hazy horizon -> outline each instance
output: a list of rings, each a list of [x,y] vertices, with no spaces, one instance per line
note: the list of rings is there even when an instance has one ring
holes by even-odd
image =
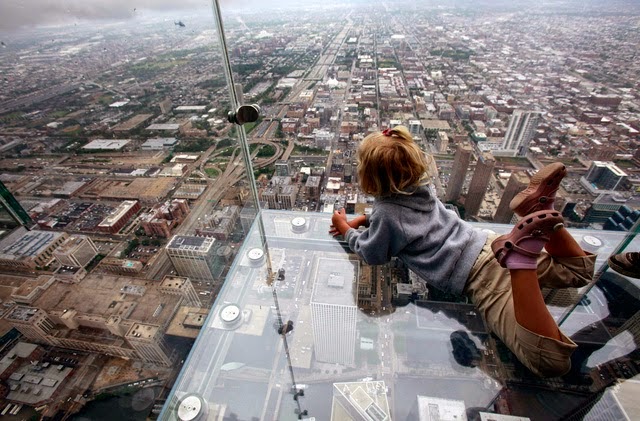
[[[140,0],[133,2],[126,0],[92,0],[88,2],[81,0],[24,0],[20,2],[3,2],[0,6],[0,32],[10,32],[26,28],[36,28],[40,26],[59,25],[98,20],[128,20],[135,19],[137,15],[152,14],[158,12],[168,12],[175,13],[177,19],[186,12],[210,11],[212,0]],[[527,5],[535,7],[539,10],[549,9],[554,10],[571,11],[574,4],[576,12],[584,11],[608,13],[612,11],[638,14],[638,10],[631,10],[626,7],[620,9],[621,5],[638,6],[640,2],[633,0],[608,1],[604,0],[581,1],[577,0],[521,0],[513,1],[467,0],[421,1],[419,5],[405,0],[391,0],[383,3],[401,4],[406,2],[413,7],[467,8],[516,10]],[[363,3],[370,7],[376,5],[364,0],[329,1],[311,0],[303,4],[292,0],[267,1],[253,0],[220,0],[222,10],[262,10],[272,8],[312,8],[317,6],[326,7],[351,7]]]

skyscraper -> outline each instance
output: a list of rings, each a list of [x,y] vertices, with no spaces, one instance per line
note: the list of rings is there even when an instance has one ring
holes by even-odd
[[[502,197],[494,216],[494,222],[498,223],[509,224],[513,217],[514,213],[509,207],[509,205],[514,196],[527,187],[530,179],[524,171],[519,171],[511,174],[503,193]]]
[[[446,202],[457,201],[461,193],[472,152],[471,146],[467,143],[463,143],[458,145],[454,160],[452,169],[448,183],[445,199]]]
[[[534,135],[542,114],[541,112],[535,111],[516,110],[511,117],[502,147],[502,152],[515,156],[525,156],[528,146]]]
[[[26,226],[28,229],[33,223],[29,215],[2,182],[0,180],[0,209],[8,214],[8,215],[16,224]]]
[[[490,152],[485,152],[478,157],[478,160],[473,177],[470,184],[465,203],[465,208],[466,216],[474,216],[478,213],[485,195],[487,187],[491,179],[493,169],[495,165],[495,160]]]
[[[314,258],[313,274],[315,278],[311,301],[312,323],[316,359],[321,362],[334,363],[345,365],[353,365],[356,345],[357,294],[356,281],[358,277],[359,261],[345,259],[343,255],[337,254],[335,258],[329,255]]]
[[[593,161],[589,170],[585,177],[587,181],[598,189],[603,190],[609,190],[613,191],[617,189],[619,185],[627,179],[628,175],[616,165],[612,162]]]

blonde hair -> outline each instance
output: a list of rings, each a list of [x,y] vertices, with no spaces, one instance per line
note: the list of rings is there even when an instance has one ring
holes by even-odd
[[[382,197],[394,194],[412,194],[411,189],[428,183],[428,172],[430,163],[426,155],[413,140],[407,128],[403,126],[397,126],[392,129],[388,129],[383,132],[376,132],[369,135],[361,142],[358,151],[358,173],[360,186],[363,192],[378,197]]]

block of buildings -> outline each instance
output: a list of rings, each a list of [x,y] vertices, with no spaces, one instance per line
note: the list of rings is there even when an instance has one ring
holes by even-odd
[[[331,420],[391,420],[391,409],[388,401],[386,385],[384,381],[359,381],[353,382],[333,383],[333,396],[331,410]]]
[[[620,169],[617,165],[612,162],[602,161],[593,161],[586,175],[581,179],[581,183],[593,194],[599,194],[608,191],[616,191],[627,179],[629,177],[627,173]]]
[[[97,195],[100,199],[123,200],[136,200],[149,205],[153,205],[164,200],[176,185],[176,178],[172,177],[146,178],[139,177],[130,182],[119,182],[106,185],[104,189],[100,190]]]
[[[269,183],[269,186],[260,191],[260,200],[267,202],[270,209],[292,209],[295,203],[298,190],[297,186],[293,185],[291,177],[287,177],[273,176]]]
[[[188,202],[184,199],[176,199],[155,206],[148,212],[140,216],[141,225],[144,230],[146,235],[167,238],[171,236],[172,229],[183,221],[189,213],[189,209]]]
[[[30,298],[30,304],[19,303],[10,308],[3,317],[6,322],[20,331],[26,338],[36,343],[90,352],[96,352],[168,366],[172,363],[172,351],[163,340],[164,332],[180,306],[187,303],[192,303],[195,292],[185,280],[180,288],[149,284],[140,279],[105,275],[93,275],[84,279],[80,289],[76,285],[55,281],[41,286]]]

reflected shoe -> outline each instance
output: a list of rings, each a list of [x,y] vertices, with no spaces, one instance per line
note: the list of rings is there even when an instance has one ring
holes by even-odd
[[[565,165],[561,163],[553,163],[543,168],[530,178],[530,182],[527,188],[515,196],[511,201],[509,207],[515,214],[521,217],[542,210],[553,210],[553,203],[561,181],[567,173]]]
[[[609,267],[615,271],[623,275],[635,278],[640,279],[640,252],[626,252],[610,256],[608,260]]]
[[[494,254],[498,262],[502,267],[510,269],[537,269],[537,258],[545,245],[549,240],[550,234],[563,228],[563,219],[559,212],[551,210],[542,210],[526,216],[515,226],[509,234],[502,235],[494,240],[491,246]]]

